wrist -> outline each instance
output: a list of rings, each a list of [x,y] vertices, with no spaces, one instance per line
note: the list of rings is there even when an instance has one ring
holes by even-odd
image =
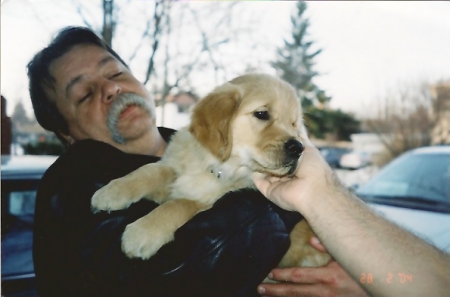
[[[311,216],[317,216],[324,212],[329,207],[338,200],[341,200],[336,196],[340,196],[344,197],[348,195],[348,190],[340,181],[331,169],[323,173],[324,178],[317,179],[317,180],[309,185],[309,188],[301,199],[297,199],[295,206],[297,211],[307,218]]]

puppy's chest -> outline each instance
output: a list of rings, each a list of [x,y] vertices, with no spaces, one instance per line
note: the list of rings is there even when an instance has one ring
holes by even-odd
[[[171,198],[174,199],[184,198],[199,201],[208,204],[212,204],[228,192],[246,188],[255,188],[252,180],[247,172],[216,172],[210,168],[202,170],[192,168],[192,170],[179,175],[171,187]]]
[[[250,187],[254,187],[250,170],[242,166],[240,160],[231,158],[224,163],[222,163],[197,141],[193,135],[186,129],[182,129],[174,135],[161,162],[174,170],[176,177],[175,181],[170,185],[170,195],[169,199],[179,199],[183,198],[202,202],[208,204],[212,204],[228,192]]]

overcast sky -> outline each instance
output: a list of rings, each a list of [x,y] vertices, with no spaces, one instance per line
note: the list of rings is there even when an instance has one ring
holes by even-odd
[[[400,84],[429,80],[450,79],[450,2],[394,2],[390,1],[382,2],[332,2],[308,2],[307,13],[310,19],[310,37],[323,51],[316,59],[316,68],[321,74],[315,82],[332,97],[331,106],[363,115],[377,104],[375,100],[381,97]],[[25,66],[35,52],[47,45],[51,35],[62,27],[69,25],[83,25],[77,13],[71,9],[71,0],[2,0],[1,19],[1,92],[8,100],[8,114],[10,114],[17,100],[22,99],[27,109],[31,112],[28,93]],[[243,2],[249,11],[256,11],[261,17],[261,29],[270,33],[274,43],[281,43],[283,37],[288,36],[290,27],[289,19],[294,3],[290,2],[272,2]],[[215,87],[206,85],[207,89]]]
[[[317,82],[333,96],[333,104],[344,109],[349,105],[361,113],[367,112],[377,97],[381,97],[399,85],[414,83],[426,80],[433,81],[441,79],[450,80],[450,2],[411,2],[403,1],[399,2],[387,1],[380,2],[368,1],[348,2],[311,2],[308,9],[311,16],[311,35],[324,50],[317,60],[319,70],[327,74],[318,78]]]

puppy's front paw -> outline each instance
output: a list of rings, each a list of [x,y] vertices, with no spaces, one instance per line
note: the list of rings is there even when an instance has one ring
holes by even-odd
[[[122,251],[130,258],[137,258],[148,259],[152,256],[164,245],[174,239],[174,234],[171,232],[165,232],[155,224],[156,225],[149,225],[142,219],[140,219],[126,227],[125,231],[122,237]]]
[[[91,207],[94,213],[100,210],[107,210],[107,211],[123,209],[128,207],[131,203],[136,201],[139,199],[133,199],[133,197],[130,197],[130,194],[125,184],[118,179],[112,181],[105,186],[95,192],[91,200]]]

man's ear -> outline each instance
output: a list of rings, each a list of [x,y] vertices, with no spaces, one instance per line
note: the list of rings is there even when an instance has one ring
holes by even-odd
[[[193,111],[192,118],[189,130],[203,146],[210,150],[212,154],[222,161],[226,161],[230,157],[232,145],[232,137],[231,124],[236,114],[241,100],[241,96],[238,88],[230,84],[227,84],[214,91],[199,102],[195,107]]]

